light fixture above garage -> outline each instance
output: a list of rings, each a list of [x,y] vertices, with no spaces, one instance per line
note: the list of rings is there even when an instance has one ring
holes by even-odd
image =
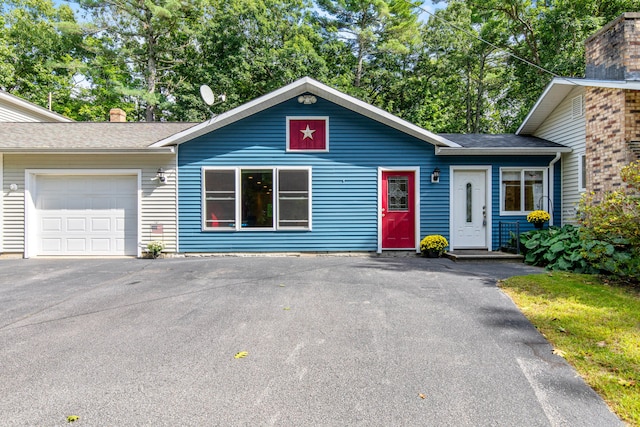
[[[157,171],[157,179],[160,181],[158,182],[164,183],[166,180],[165,172],[163,168],[159,168]]]

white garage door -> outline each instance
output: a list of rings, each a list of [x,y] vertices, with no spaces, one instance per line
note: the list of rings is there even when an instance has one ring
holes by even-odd
[[[36,192],[36,206],[38,222],[38,255],[137,255],[137,177],[104,175],[94,176],[59,176],[39,175],[37,179]]]

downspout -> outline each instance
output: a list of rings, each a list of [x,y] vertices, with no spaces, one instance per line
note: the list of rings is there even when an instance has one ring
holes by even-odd
[[[553,226],[554,218],[553,212],[554,190],[554,164],[558,162],[561,158],[561,153],[557,152],[554,158],[549,164],[549,200],[551,204],[551,218],[549,224]]]

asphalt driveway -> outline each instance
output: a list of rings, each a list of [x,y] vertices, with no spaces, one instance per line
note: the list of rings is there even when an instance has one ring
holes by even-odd
[[[596,394],[585,385],[495,285],[497,279],[540,270],[518,264],[490,263],[455,263],[444,259],[308,256],[299,257],[221,257],[148,260],[126,259],[100,260],[0,260],[0,425],[66,426],[69,414],[81,417],[73,425],[98,426],[144,425],[157,426],[348,426],[607,426],[622,425]]]

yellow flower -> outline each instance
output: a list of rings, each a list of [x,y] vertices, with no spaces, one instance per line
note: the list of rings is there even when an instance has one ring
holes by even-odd
[[[533,211],[527,215],[527,221],[531,223],[536,223],[549,221],[550,219],[550,214],[547,212],[543,210],[535,210],[537,211]]]
[[[421,240],[420,246],[422,251],[430,250],[434,250],[439,252],[443,252],[448,246],[448,241],[444,236],[440,235],[428,235]]]

